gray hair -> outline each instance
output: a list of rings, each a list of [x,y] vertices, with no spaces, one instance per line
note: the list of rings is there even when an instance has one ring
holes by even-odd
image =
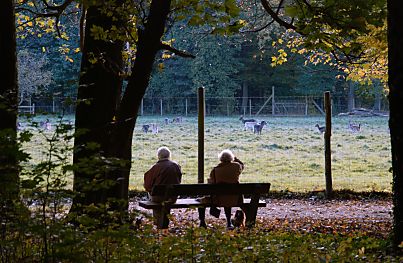
[[[169,159],[171,155],[171,154],[170,150],[166,147],[164,146],[159,148],[158,148],[157,152],[157,156],[159,160],[164,159]]]
[[[233,161],[235,157],[231,150],[225,149],[227,150],[223,150],[218,156],[219,160],[222,162],[231,162]]]

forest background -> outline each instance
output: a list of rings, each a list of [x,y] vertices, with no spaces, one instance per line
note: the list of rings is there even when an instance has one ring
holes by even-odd
[[[296,48],[287,42],[287,30],[275,24],[264,27],[270,20],[259,5],[244,5],[241,9],[241,16],[245,22],[240,34],[227,34],[228,32],[217,32],[211,35],[211,27],[194,24],[190,26],[187,21],[172,22],[165,35],[165,41],[179,50],[186,50],[196,58],[184,58],[167,51],[161,51],[156,60],[150,83],[145,95],[145,99],[160,98],[169,99],[168,105],[184,105],[184,98],[196,98],[196,88],[202,86],[206,88],[206,96],[212,98],[208,102],[220,105],[225,108],[228,102],[234,103],[238,99],[239,108],[248,106],[248,98],[268,98],[272,93],[272,87],[275,87],[276,96],[288,96],[292,97],[307,96],[321,97],[324,91],[330,90],[333,96],[343,107],[339,107],[336,113],[350,111],[357,105],[366,107],[372,110],[387,110],[385,84],[381,81],[366,77],[365,81],[359,81],[346,67],[342,67],[334,61],[323,61],[305,49]],[[56,101],[59,109],[61,104],[70,105],[76,99],[81,57],[80,49],[79,16],[60,16],[60,36],[54,36],[55,33],[45,34],[37,27],[27,27],[31,23],[25,15],[20,14],[17,21],[20,25],[18,47],[19,85],[20,106],[34,105],[45,111],[52,111],[51,105]],[[239,110],[231,113],[237,115],[245,112]],[[354,105],[354,97],[360,102]],[[217,114],[228,113],[225,109]],[[128,45],[126,51],[131,52]],[[45,25],[50,28],[55,25]]]

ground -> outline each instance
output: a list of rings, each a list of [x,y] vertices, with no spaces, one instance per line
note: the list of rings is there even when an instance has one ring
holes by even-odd
[[[267,207],[259,209],[257,217],[257,225],[269,230],[279,230],[303,232],[316,232],[346,234],[360,234],[366,236],[374,236],[386,238],[390,233],[392,225],[392,201],[388,198],[345,200],[327,200],[312,197],[301,199],[267,198]],[[197,213],[195,210],[183,209],[176,209],[171,211],[173,216],[170,228],[180,228],[184,223],[190,221],[197,226]],[[208,215],[206,220],[210,227],[217,225],[225,225],[225,221],[223,212],[218,220]],[[151,215],[150,210],[143,209],[136,204],[138,200],[134,199],[130,204],[130,208],[134,208],[146,214]],[[143,223],[150,223],[147,219]],[[234,214],[235,208],[232,209]]]

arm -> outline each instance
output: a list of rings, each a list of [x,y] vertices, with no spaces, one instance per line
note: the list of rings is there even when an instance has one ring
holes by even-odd
[[[208,179],[207,178],[207,183],[210,184],[212,184],[216,182],[215,174],[214,167],[210,173],[210,175]]]
[[[144,174],[144,187],[147,192],[151,192],[152,188],[154,185],[154,176],[152,170],[154,169],[152,168]]]
[[[244,163],[236,157],[234,158],[234,162],[235,162],[239,163],[241,167],[241,172],[244,168]]]

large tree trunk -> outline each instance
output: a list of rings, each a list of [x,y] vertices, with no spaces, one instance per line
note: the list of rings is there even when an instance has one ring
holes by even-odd
[[[112,179],[120,182],[110,189],[109,195],[122,200],[127,200],[128,194],[129,178],[131,166],[132,150],[132,142],[133,132],[137,118],[142,99],[148,86],[156,54],[161,48],[161,38],[164,33],[166,21],[170,10],[171,0],[152,0],[147,22],[143,30],[139,32],[137,47],[136,58],[132,70],[132,74],[129,79],[124,95],[117,113],[117,120],[112,137],[111,150],[111,155],[122,160],[126,161],[124,167],[111,173]]]
[[[390,114],[389,123],[391,138],[392,164],[393,172],[393,212],[394,222],[393,226],[394,242],[396,246],[400,245],[403,241],[403,154],[403,48],[403,7],[399,0],[388,0],[388,75]]]
[[[92,26],[97,26],[107,30],[118,23],[112,19],[115,18],[102,13],[97,6],[92,6],[87,11],[83,53],[81,65],[79,86],[78,90],[75,127],[75,140],[74,144],[75,148],[73,161],[76,168],[74,175],[74,188],[76,195],[73,201],[73,212],[83,205],[96,204],[102,204],[106,202],[108,197],[106,193],[110,183],[106,179],[107,160],[110,143],[109,139],[117,107],[117,102],[119,98],[122,87],[122,81],[120,74],[123,66],[122,59],[123,43],[119,41],[99,39],[95,39],[91,32]]]
[[[7,207],[13,201],[18,199],[19,191],[19,183],[17,153],[18,147],[16,139],[16,130],[18,107],[17,63],[16,54],[16,36],[15,25],[14,0],[2,0],[0,3],[0,49],[2,53],[2,69],[0,75],[1,84],[0,87],[0,176],[1,180],[0,195],[0,214],[3,215],[2,209]]]
[[[107,43],[101,40],[95,40],[91,37],[89,32],[92,25],[108,28],[112,22],[107,17],[103,17],[96,8],[88,9],[87,16],[86,29],[79,91],[78,96],[79,101],[76,113],[76,132],[74,162],[79,167],[83,163],[83,168],[75,172],[74,183],[74,188],[79,194],[73,201],[74,206],[106,203],[110,198],[118,202],[111,202],[111,208],[117,211],[125,211],[128,207],[128,192],[132,153],[132,139],[139,108],[149,82],[156,54],[161,48],[161,38],[164,33],[166,21],[170,10],[171,0],[153,0],[151,4],[147,20],[143,30],[139,31],[136,58],[133,65],[132,74],[119,105],[121,82],[117,73],[113,68],[121,69],[121,55],[122,47],[121,43]],[[90,53],[103,54],[107,62],[112,60],[115,64],[107,64],[98,62],[94,64],[90,63]],[[104,165],[102,157],[119,160],[120,165]],[[96,167],[112,167],[101,172]],[[98,143],[99,147],[94,149],[92,142]]]

